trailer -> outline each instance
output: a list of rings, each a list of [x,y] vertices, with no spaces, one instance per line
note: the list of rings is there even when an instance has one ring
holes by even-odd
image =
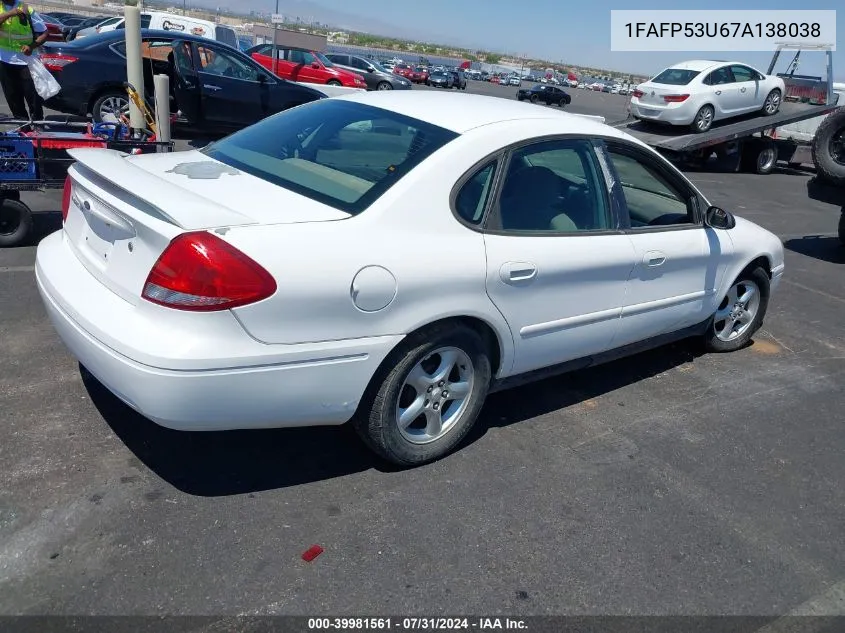
[[[837,109],[838,96],[833,89],[832,47],[825,45],[807,45],[799,43],[785,43],[778,46],[767,72],[772,74],[782,51],[793,50],[797,51],[787,72],[777,74],[784,80],[786,91],[779,111],[770,117],[756,113],[715,123],[706,133],[692,133],[686,128],[668,126],[630,118],[614,126],[641,140],[674,162],[696,167],[702,166],[715,153],[726,168],[733,171],[745,171],[761,174],[769,174],[780,160],[792,164],[813,163],[811,143],[791,138],[777,138],[777,129],[799,122],[825,116]],[[803,50],[824,51],[827,57],[827,78],[795,74]]]

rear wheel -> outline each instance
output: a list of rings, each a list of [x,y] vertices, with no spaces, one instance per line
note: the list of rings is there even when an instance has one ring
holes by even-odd
[[[767,96],[762,109],[763,114],[767,116],[771,116],[778,112],[781,104],[781,94],[780,90],[776,89],[770,92]]]
[[[740,274],[723,299],[712,319],[705,337],[705,348],[711,352],[731,352],[743,348],[762,325],[768,305],[770,286],[769,277],[761,267],[755,267]]]
[[[380,91],[385,90],[392,90],[393,86],[387,81],[383,81],[378,84],[376,89]]]
[[[712,125],[715,113],[714,108],[708,104],[700,108],[692,122],[691,128],[694,133],[703,133],[708,131]]]
[[[771,173],[777,163],[778,152],[775,143],[767,137],[747,140],[743,145],[742,150],[742,159],[743,170],[751,173],[755,173],[763,175]]]
[[[353,423],[358,433],[367,445],[382,458],[402,466],[417,466],[443,457],[457,446],[475,423],[488,392],[492,369],[486,344],[478,333],[465,326],[446,323],[426,328],[411,335],[390,355],[368,389]]]
[[[116,89],[112,89],[100,95],[95,101],[92,107],[92,114],[94,122],[98,123],[107,122],[116,123],[121,122],[122,118],[128,118],[130,108],[128,96],[126,92]]]
[[[32,229],[33,224],[32,213],[28,206],[16,200],[3,198],[0,202],[0,247],[9,247],[18,246],[26,240]]]

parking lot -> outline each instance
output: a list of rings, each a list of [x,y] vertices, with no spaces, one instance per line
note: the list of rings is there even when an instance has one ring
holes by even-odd
[[[807,173],[785,169],[768,176],[701,172],[690,174],[712,201],[773,231],[787,244],[786,275],[752,347],[730,355],[700,355],[693,344],[682,344],[492,396],[474,432],[458,452],[437,463],[405,472],[387,468],[370,455],[347,428],[189,434],[166,430],[146,421],[82,375],[47,321],[33,278],[34,245],[0,251],[0,561],[0,613],[5,614],[576,614],[725,614],[844,613],[845,571],[842,531],[845,520],[845,437],[841,429],[845,359],[845,251],[834,237],[839,209],[806,198]],[[625,97],[572,89],[571,111],[603,115],[610,122],[624,118]],[[24,194],[37,210],[41,236],[60,227],[59,194]],[[468,91],[515,94],[516,89],[470,81]],[[308,564],[300,554],[316,543],[326,551]]]

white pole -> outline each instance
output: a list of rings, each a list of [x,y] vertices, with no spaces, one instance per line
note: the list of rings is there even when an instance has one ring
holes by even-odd
[[[154,76],[155,94],[155,107],[157,131],[157,141],[167,142],[171,141],[170,108],[170,101],[169,78],[167,75],[159,74]]]
[[[142,60],[142,48],[140,10],[138,6],[138,0],[125,0],[125,35],[127,70],[127,80],[135,89],[143,101],[145,93]],[[140,109],[130,99],[130,127],[134,130],[143,130],[146,126],[144,116]]]

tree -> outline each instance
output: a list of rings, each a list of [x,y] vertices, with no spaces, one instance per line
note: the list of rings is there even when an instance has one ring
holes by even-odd
[[[501,59],[501,55],[494,53],[485,53],[485,59],[486,63],[493,64],[498,64]]]

